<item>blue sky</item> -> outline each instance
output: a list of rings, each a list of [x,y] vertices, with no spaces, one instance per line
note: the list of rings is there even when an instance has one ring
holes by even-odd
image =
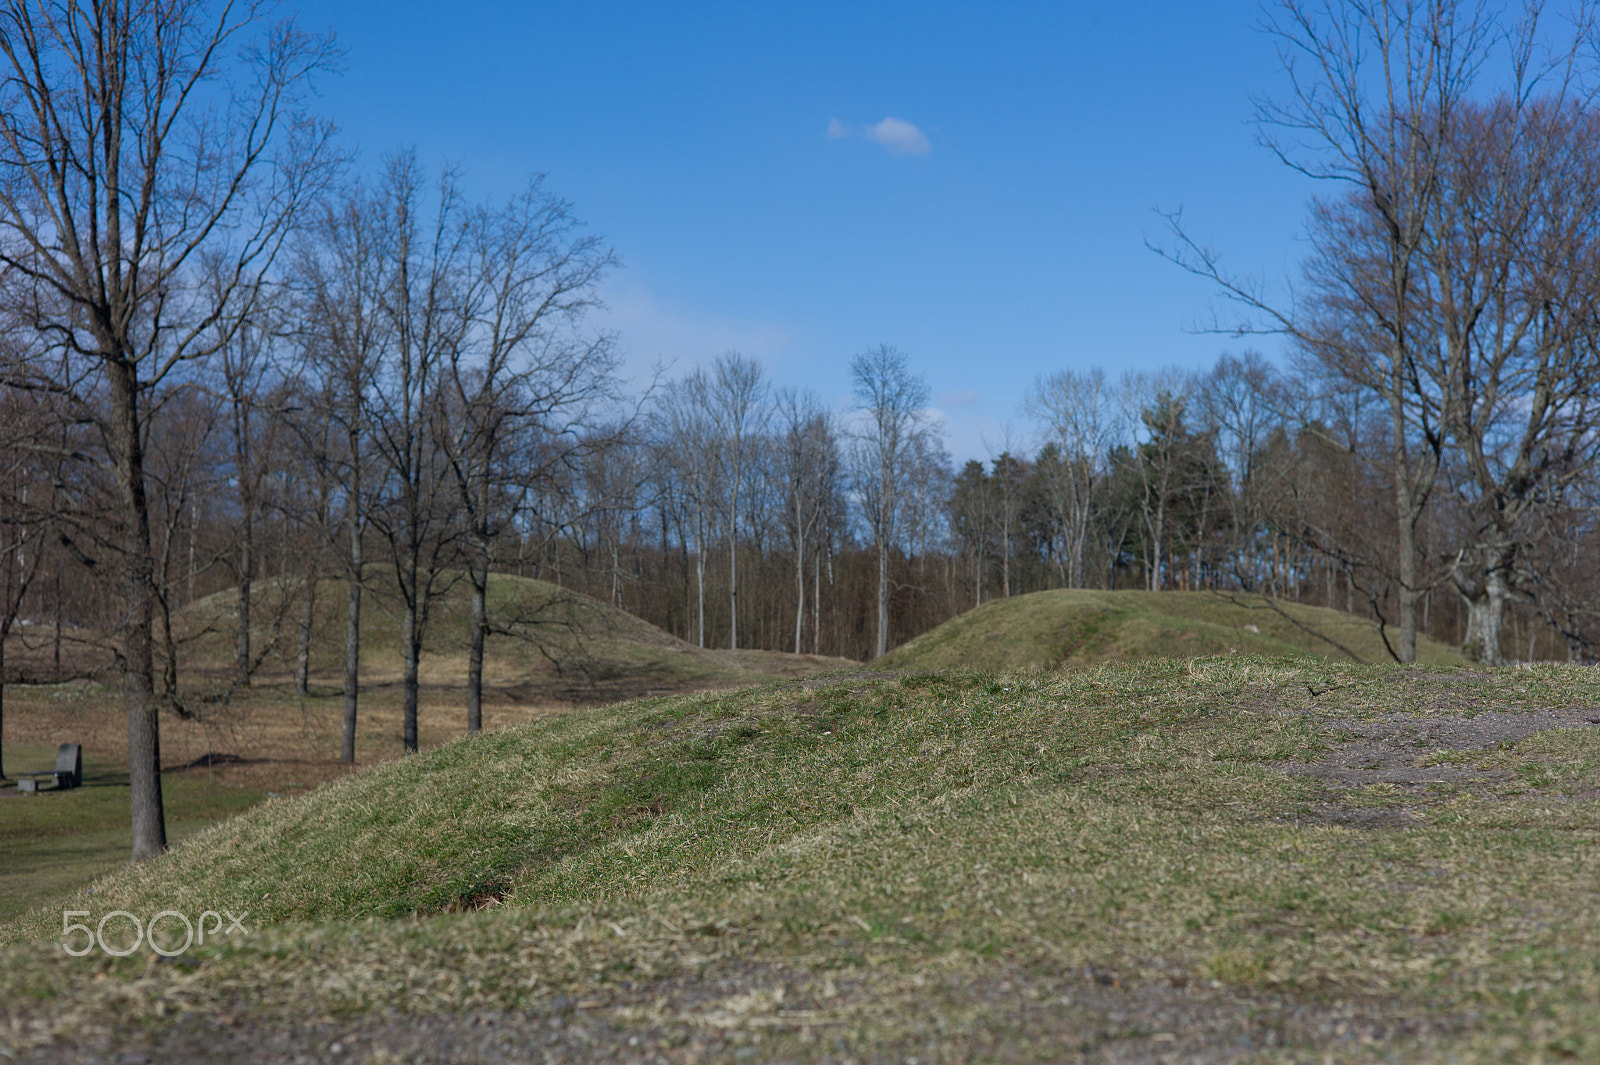
[[[1251,97],[1282,89],[1276,54],[1255,2],[788,4],[505,3],[465,0],[452,3],[316,1],[297,5],[306,28],[335,30],[348,55],[343,74],[322,83],[323,104],[368,167],[399,147],[414,147],[425,164],[456,163],[471,196],[498,199],[538,170],[626,263],[607,285],[605,323],[619,330],[631,373],[642,377],[658,357],[680,370],[733,347],[761,360],[777,383],[807,387],[834,404],[848,403],[850,356],[883,341],[903,349],[928,380],[955,458],[983,457],[1027,426],[1017,407],[1034,378],[1053,369],[1199,367],[1247,342],[1189,331],[1207,319],[1215,293],[1144,247],[1164,232],[1156,210],[1182,208],[1193,233],[1219,249],[1228,265],[1279,286],[1296,271],[1306,202],[1316,189],[1255,144]]]

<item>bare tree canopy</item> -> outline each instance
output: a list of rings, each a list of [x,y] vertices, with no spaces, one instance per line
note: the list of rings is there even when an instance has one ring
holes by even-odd
[[[925,415],[930,393],[924,380],[910,371],[908,356],[885,343],[853,358],[851,372],[862,425],[857,431],[853,464],[856,489],[862,500],[878,562],[876,653],[880,656],[887,652],[889,637],[889,555],[903,521],[902,504],[907,497],[906,484],[930,431]]]
[[[1414,661],[1421,599],[1453,573],[1464,594],[1483,599],[1484,625],[1493,625],[1510,559],[1503,547],[1474,547],[1484,577],[1470,593],[1460,570],[1421,556],[1418,532],[1440,482],[1451,442],[1473,454],[1486,424],[1462,413],[1469,396],[1505,357],[1480,352],[1506,342],[1520,350],[1530,335],[1518,327],[1519,307],[1557,306],[1554,290],[1529,300],[1528,270],[1544,270],[1547,281],[1593,277],[1588,269],[1571,270],[1585,226],[1569,212],[1593,214],[1592,197],[1580,175],[1562,161],[1563,149],[1586,126],[1593,88],[1594,10],[1584,1],[1559,30],[1535,2],[1505,15],[1484,5],[1451,0],[1320,3],[1285,0],[1272,9],[1267,28],[1277,38],[1291,90],[1258,106],[1263,142],[1290,167],[1342,187],[1313,203],[1305,284],[1292,304],[1275,302],[1258,287],[1224,272],[1216,253],[1192,241],[1174,217],[1175,262],[1212,280],[1247,312],[1237,331],[1271,330],[1289,334],[1320,373],[1372,393],[1388,410],[1382,463],[1395,516],[1392,570],[1398,588],[1399,658]],[[1567,290],[1558,297],[1576,316],[1588,297]],[[1541,132],[1553,122],[1565,124],[1559,136]]]
[[[8,292],[38,336],[39,348],[5,369],[8,382],[64,396],[76,417],[94,426],[117,484],[115,554],[123,610],[115,630],[128,714],[134,857],[150,857],[166,847],[159,770],[159,728],[153,688],[152,630],[156,596],[145,466],[152,393],[189,361],[207,358],[229,339],[218,324],[250,308],[296,214],[336,166],[326,127],[304,109],[309,79],[332,59],[332,41],[303,34],[290,20],[276,21],[273,5],[133,2],[93,4],[10,2],[0,9],[0,260],[7,272]]]

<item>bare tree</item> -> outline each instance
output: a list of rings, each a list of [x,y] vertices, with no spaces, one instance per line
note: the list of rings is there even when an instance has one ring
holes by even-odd
[[[192,587],[195,575],[207,571],[228,549],[196,551],[193,516],[200,500],[214,494],[225,496],[227,457],[218,453],[217,424],[225,412],[222,404],[203,387],[181,381],[176,373],[167,379],[172,385],[153,397],[153,407],[160,410],[160,418],[150,435],[145,464],[152,529],[152,566],[157,629],[157,659],[161,670],[155,688],[159,704],[185,718],[192,716],[180,693],[180,633],[172,621],[182,587]],[[180,545],[188,547],[187,566],[179,555]],[[229,522],[230,531],[236,531],[236,523]]]
[[[272,4],[243,2],[214,9],[198,2],[85,4],[76,0],[13,0],[0,7],[0,264],[33,283],[33,325],[50,341],[93,369],[94,379],[59,380],[35,361],[22,376],[24,386],[77,391],[79,415],[101,430],[119,488],[121,615],[115,628],[128,721],[134,859],[150,857],[165,849],[157,709],[153,696],[152,634],[155,596],[145,462],[149,391],[183,361],[208,356],[218,343],[213,326],[224,309],[249,306],[293,219],[331,163],[326,128],[307,119],[301,103],[307,80],[331,58],[331,41],[306,36],[290,21],[271,21]],[[243,52],[243,77],[229,79],[228,57]],[[202,284],[202,259],[211,259],[220,285]]]
[[[968,460],[950,484],[947,502],[953,544],[964,554],[972,586],[970,606],[974,608],[982,604],[987,585],[992,533],[995,523],[995,501],[991,483],[982,461]]]
[[[219,391],[225,405],[229,438],[232,481],[238,507],[234,549],[227,561],[234,576],[237,599],[235,685],[249,687],[257,662],[252,656],[251,634],[254,578],[257,567],[257,527],[261,517],[263,484],[276,461],[278,432],[284,422],[266,402],[270,386],[272,336],[263,323],[248,321],[223,324],[226,337],[220,344],[217,360],[220,379]]]
[[[383,306],[391,267],[393,235],[386,224],[383,199],[357,186],[321,206],[297,257],[297,311],[306,365],[312,377],[302,418],[296,418],[297,432],[325,479],[338,481],[341,515],[337,525],[327,522],[321,527],[329,539],[343,538],[342,548],[330,542],[345,564],[346,610],[341,761],[353,764],[360,698],[360,659],[363,601],[367,576],[366,535],[377,478],[371,420],[372,394],[392,332]]]
[[[1431,229],[1428,247],[1442,356],[1423,363],[1437,390],[1455,394],[1447,429],[1464,472],[1453,484],[1471,514],[1473,532],[1460,554],[1451,580],[1466,602],[1468,622],[1464,649],[1469,656],[1497,665],[1503,660],[1501,630],[1506,604],[1517,594],[1518,554],[1537,535],[1529,525],[1535,507],[1561,504],[1568,488],[1591,469],[1600,450],[1600,325],[1600,164],[1600,116],[1589,106],[1549,99],[1529,105],[1505,99],[1462,108],[1446,160],[1440,222]]]
[[[449,357],[464,344],[472,325],[464,286],[468,236],[461,222],[461,204],[452,173],[441,175],[435,206],[424,207],[421,172],[412,153],[404,153],[389,160],[380,198],[390,269],[379,291],[389,347],[369,393],[371,437],[383,471],[381,488],[369,511],[369,521],[385,539],[400,623],[404,697],[403,744],[406,753],[417,752],[421,654],[432,605],[454,579],[446,564],[462,535],[443,439]]]
[[[470,542],[469,576],[473,588],[467,703],[469,733],[480,730],[484,644],[489,631],[488,582],[494,544],[516,511],[517,481],[525,492],[530,471],[567,460],[599,441],[590,433],[599,405],[616,397],[612,382],[616,360],[610,335],[586,335],[583,316],[598,303],[597,286],[617,260],[598,238],[584,234],[568,203],[546,192],[537,177],[501,209],[476,209],[468,218],[460,297],[467,328],[462,343],[445,348],[444,381],[451,416],[439,426]],[[510,463],[513,453],[535,462]]]
[[[1190,270],[1218,282],[1224,292],[1294,339],[1331,373],[1380,395],[1388,407],[1387,471],[1394,504],[1401,660],[1415,660],[1418,603],[1430,584],[1418,558],[1417,531],[1438,483],[1449,426],[1458,424],[1460,399],[1449,377],[1429,374],[1427,361],[1451,358],[1453,336],[1439,333],[1437,260],[1428,251],[1448,213],[1448,155],[1462,117],[1486,69],[1506,72],[1505,98],[1529,106],[1542,86],[1567,94],[1577,59],[1591,36],[1592,10],[1581,2],[1565,45],[1551,50],[1538,3],[1529,0],[1510,23],[1484,5],[1452,0],[1363,0],[1345,3],[1281,0],[1267,27],[1277,38],[1291,88],[1284,100],[1263,102],[1258,116],[1265,142],[1287,165],[1305,174],[1343,184],[1346,195],[1319,199],[1314,206],[1306,287],[1297,307],[1279,306],[1256,286],[1224,273],[1215,253],[1191,241],[1174,219],[1177,248],[1170,256]],[[1247,321],[1234,331],[1251,332],[1260,327]]]
[[[1095,367],[1083,372],[1061,371],[1037,380],[1025,403],[1025,410],[1043,425],[1047,440],[1056,445],[1060,460],[1047,484],[1054,504],[1064,521],[1063,537],[1067,587],[1080,588],[1087,586],[1086,546],[1098,484],[1106,475],[1105,458],[1125,432],[1126,413],[1116,400],[1101,368]]]
[[[577,521],[591,525],[608,576],[606,592],[612,605],[625,606],[624,588],[623,563],[624,550],[630,528],[634,533],[633,542],[637,543],[637,528],[641,515],[641,491],[652,478],[651,465],[647,451],[625,426],[604,426],[574,436],[568,449],[546,448],[545,453],[564,462],[581,458],[584,507]]]
[[[721,505],[729,552],[730,646],[736,650],[739,645],[738,625],[739,617],[738,546],[741,529],[741,508],[751,470],[756,440],[764,430],[769,413],[766,404],[767,388],[759,365],[737,352],[730,351],[716,359],[709,381],[709,400],[712,425],[716,436],[717,482],[722,488]]]
[[[928,564],[931,557],[950,543],[947,496],[953,473],[949,456],[943,445],[942,434],[935,423],[925,422],[921,431],[913,436],[900,508],[900,542],[907,554],[907,562],[915,560],[915,580],[911,588],[917,601],[925,605],[928,601]],[[1024,467],[1020,474],[1025,478],[1027,473]],[[1018,459],[1018,467],[1027,466]],[[1020,517],[1021,498],[1017,502]],[[908,569],[908,585],[912,578]]]
[[[335,445],[341,436],[339,423],[332,417],[295,418],[293,410],[285,412],[293,449],[290,461],[297,474],[286,481],[283,505],[287,524],[300,532],[300,612],[297,625],[293,675],[295,694],[303,700],[309,693],[319,582],[329,572],[328,550],[340,536],[340,513],[335,501],[340,483]],[[312,412],[330,412],[333,404],[319,403],[315,393],[293,397],[294,402],[306,402]],[[354,757],[353,719],[349,738],[349,763]]]
[[[904,489],[903,481],[918,450],[919,438],[930,432],[925,413],[929,395],[925,381],[909,372],[907,355],[885,343],[853,358],[851,368],[860,421],[853,455],[854,479],[877,557],[876,656],[887,654],[889,633],[889,556],[897,534]]]
[[[705,568],[717,492],[718,464],[715,459],[716,433],[710,382],[702,370],[698,369],[663,390],[657,409],[660,435],[667,462],[672,470],[694,545],[695,628],[697,646],[706,647]]]
[[[1281,431],[1287,415],[1275,369],[1256,351],[1246,351],[1241,357],[1225,353],[1196,384],[1196,406],[1201,423],[1214,438],[1233,482],[1226,495],[1233,541],[1229,548],[1229,565],[1240,584],[1248,590],[1257,584],[1254,543],[1267,524],[1268,513],[1289,487],[1282,475],[1292,467],[1263,465],[1259,460],[1272,432]]]
[[[819,552],[820,527],[825,520],[829,487],[836,478],[839,458],[831,419],[813,394],[786,388],[779,397],[778,409],[783,431],[780,458],[785,491],[785,517],[794,555],[796,600],[794,631],[794,654],[803,652],[803,632],[807,604],[805,564],[808,550]],[[812,601],[814,614],[818,603]]]

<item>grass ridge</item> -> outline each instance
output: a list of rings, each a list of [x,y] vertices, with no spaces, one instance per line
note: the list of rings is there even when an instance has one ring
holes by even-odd
[[[1505,775],[1487,791],[1351,789],[1346,795],[1282,767],[1321,759],[1357,722],[1380,714],[1509,713],[1600,704],[1594,671],[1566,666],[1480,672],[1241,655],[1126,662],[1055,672],[950,670],[879,679],[851,673],[734,691],[636,701],[479,735],[255,809],[199,835],[163,858],[104,877],[73,909],[250,908],[260,934],[199,956],[195,974],[134,959],[80,962],[37,947],[60,930],[45,912],[5,926],[0,1000],[74,1004],[49,1025],[103,1026],[172,1009],[360,1012],[400,1000],[418,1012],[529,1008],[575,996],[638,1012],[662,980],[785,968],[860,990],[806,1009],[878,1049],[923,1046],[931,973],[950,990],[949,1033],[982,1048],[983,1006],[1002,978],[1056,989],[1086,978],[1125,988],[1215,986],[1264,1010],[1274,1003],[1441,1018],[1442,1028],[1405,1050],[1410,1061],[1600,1055],[1600,803],[1600,730],[1541,732],[1481,755]],[[757,988],[703,1007],[692,1023],[774,1032],[782,1011]],[[1370,832],[1316,818],[1329,803],[1411,809],[1415,827]],[[776,1035],[766,1054],[801,1060],[831,1051]],[[1334,1059],[1361,1060],[1354,1043]]]

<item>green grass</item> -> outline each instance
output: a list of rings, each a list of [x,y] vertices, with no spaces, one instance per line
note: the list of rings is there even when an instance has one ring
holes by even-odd
[[[488,608],[497,632],[487,637],[485,686],[525,697],[590,688],[613,699],[620,693],[761,682],[773,672],[750,654],[698,648],[619,608],[546,582],[507,574],[493,574],[489,583]],[[432,608],[424,643],[424,683],[462,684],[470,639],[470,587],[459,573],[442,582],[442,595]],[[235,654],[236,593],[230,590],[207,597],[183,614],[186,669],[230,678]],[[265,677],[286,680],[292,667],[302,591],[297,583],[272,581],[257,585],[254,613],[256,646],[275,648],[265,661]],[[318,582],[312,646],[312,669],[331,681],[342,675],[347,587],[343,580],[329,579]],[[379,579],[367,596],[361,640],[363,668],[371,674],[397,673],[400,668],[400,627]]]
[[[877,661],[882,667],[902,669],[1034,669],[1090,665],[1111,660],[1198,656],[1236,653],[1318,657],[1372,663],[1392,661],[1374,622],[1335,610],[1232,593],[1057,590],[989,602],[905,643]],[[1459,665],[1463,661],[1457,651],[1424,637],[1419,638],[1417,660],[1424,665]]]
[[[47,790],[34,795],[7,794],[0,798],[0,847],[6,858],[0,866],[0,921],[15,917],[127,863],[131,843],[127,766],[113,765],[91,753],[85,757],[83,786],[65,791]],[[163,788],[169,840],[180,841],[209,825],[244,809],[266,797],[256,791],[219,784],[201,773],[165,774]],[[5,752],[7,768],[14,772],[54,766],[55,750],[43,747],[8,745]]]
[[[696,649],[628,613],[539,581],[495,574],[490,583],[490,605],[497,622],[512,634],[490,638],[486,683],[491,698],[516,705],[542,705],[552,700],[611,698],[644,690],[723,686],[766,679],[776,668],[809,671],[818,663],[766,661],[787,656]],[[309,699],[299,699],[285,682],[298,618],[300,588],[291,582],[265,582],[257,586],[258,650],[280,636],[255,688],[245,692],[232,690],[235,594],[212,595],[184,614],[184,689],[192,708],[216,726],[217,748],[251,756],[282,756],[281,746],[264,751],[252,748],[252,738],[265,723],[291,721],[293,733],[303,729],[308,707],[337,728],[346,585],[326,579],[318,587],[313,666],[323,672]],[[90,749],[84,790],[19,798],[7,786],[0,810],[0,839],[6,860],[0,864],[0,921],[15,916],[126,862],[130,847],[126,767],[109,764]],[[169,839],[180,839],[265,797],[261,790],[229,788],[198,774],[167,774],[164,785]],[[424,683],[458,690],[464,681],[469,589],[458,581],[434,611],[424,662]],[[363,618],[363,676],[380,684],[395,680],[400,665],[398,625],[373,596]],[[96,684],[10,688],[14,713],[55,701],[103,702],[115,697]],[[55,751],[9,745],[5,755],[12,770],[50,767]],[[395,746],[399,737],[367,729],[357,746],[365,758],[374,740]],[[435,695],[424,728],[434,723],[441,699]],[[460,710],[449,706],[451,722],[460,721]]]
[[[397,1006],[415,1013],[531,1008],[558,1000],[594,1002],[616,1025],[644,1024],[657,988],[700,974],[787,968],[851,993],[819,997],[807,1023],[849,1035],[852,1046],[890,1058],[927,1045],[931,1009],[943,1044],[980,1048],[1011,1028],[995,987],[1062,988],[1088,970],[1128,988],[1202,985],[1250,1008],[1362,1009],[1439,1019],[1441,1031],[1390,1048],[1408,1061],[1600,1058],[1600,731],[1550,731],[1485,754],[1515,778],[1492,795],[1372,787],[1347,798],[1351,806],[1406,805],[1417,828],[1366,832],[1316,820],[1315,809],[1340,797],[1277,766],[1317,758],[1342,736],[1337,720],[1382,712],[1438,713],[1457,695],[1422,670],[1243,656],[1127,662],[1074,672],[940,673],[637,701],[477,736],[340,780],[297,799],[275,799],[196,834],[164,858],[120,870],[0,931],[0,999],[29,1032],[91,1033],[172,1016],[337,1017]],[[65,910],[249,911],[252,934],[197,953],[198,968],[153,965],[150,959],[69,958],[50,945]],[[1478,713],[1593,706],[1600,698],[1594,671],[1554,666],[1467,674]],[[708,1006],[684,1024],[731,1024],[769,1033],[763,1056],[801,1060],[835,1053],[782,1025],[775,999],[759,988]],[[1368,1060],[1360,1041],[1274,1053],[1268,1060]]]

